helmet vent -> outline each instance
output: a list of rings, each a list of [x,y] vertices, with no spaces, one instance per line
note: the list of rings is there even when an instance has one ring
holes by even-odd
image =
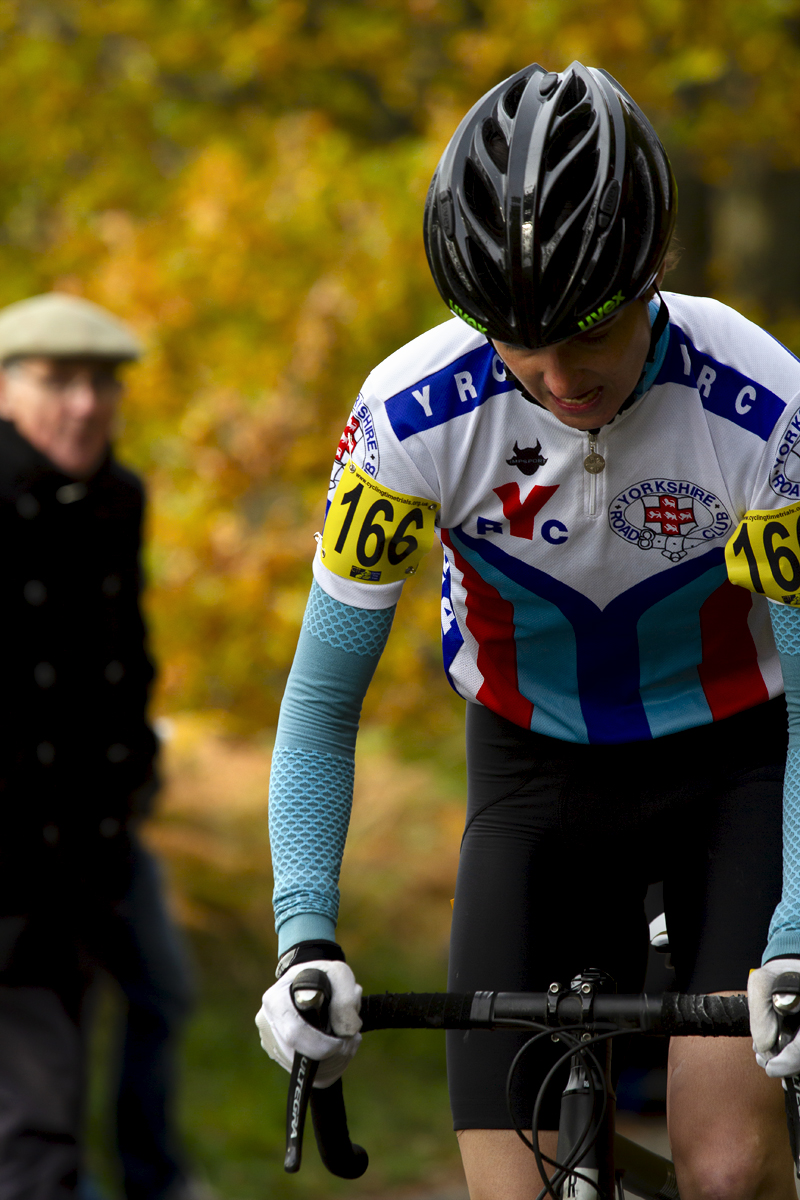
[[[451,194],[449,190],[439,195],[438,211],[441,223],[445,236],[449,238],[453,236],[454,230],[454,222],[453,203]]]
[[[501,314],[503,319],[512,323],[510,298],[507,286],[494,262],[481,246],[471,238],[467,238],[467,242],[471,263],[483,294],[495,310]]]
[[[470,212],[484,230],[496,240],[502,240],[504,233],[504,222],[499,202],[472,161],[468,159],[465,164],[464,173],[464,196]]]
[[[440,245],[444,245],[450,264],[454,270],[456,275],[468,294],[474,295],[475,291],[474,285],[467,275],[460,261],[457,253],[452,243],[451,239],[440,235],[438,240]]]
[[[567,158],[572,151],[596,129],[596,120],[588,105],[573,113],[558,126],[554,132],[552,140],[546,152],[545,168],[548,172],[553,171]]]
[[[576,272],[584,249],[585,237],[583,226],[579,219],[579,215],[567,212],[565,206],[561,225],[541,251],[542,270],[541,283],[550,301],[543,317],[545,323],[549,323],[562,305],[570,289],[574,284]]]
[[[487,153],[494,164],[503,174],[507,173],[509,154],[509,149],[507,141],[495,117],[489,117],[484,121],[482,129],[483,137]]]
[[[593,139],[573,162],[569,171],[562,172],[554,181],[545,197],[540,219],[540,234],[543,242],[548,242],[562,227],[576,210],[585,206],[592,197],[599,157],[596,145]]]
[[[640,120],[635,121],[632,137],[636,140],[642,139],[644,144],[639,152],[645,154],[638,164],[644,163],[644,174],[649,176],[651,169],[655,166],[662,194],[668,197],[670,193],[670,181],[663,149],[649,123],[637,109]],[[627,111],[631,111],[630,106],[626,105]]]
[[[587,87],[583,80],[573,74],[564,88],[559,98],[556,113],[560,116],[566,114],[571,109],[575,107],[587,94]]]
[[[580,305],[583,312],[589,312],[608,299],[613,291],[618,287],[617,279],[622,260],[624,245],[624,222],[620,222],[608,235],[598,260],[591,274],[586,291],[581,294]]]
[[[513,119],[515,116],[523,93],[528,83],[528,77],[524,77],[516,82],[506,93],[503,99],[503,106],[508,116]]]
[[[653,219],[653,214],[656,210],[657,199],[648,167],[647,158],[638,144],[633,155],[632,190],[632,207],[635,214],[633,220],[638,232],[638,251],[633,273],[638,276],[651,254],[651,245],[655,231]]]

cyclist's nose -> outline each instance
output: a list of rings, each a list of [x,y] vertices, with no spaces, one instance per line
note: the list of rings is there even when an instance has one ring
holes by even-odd
[[[541,356],[539,363],[542,382],[547,390],[558,399],[577,398],[592,387],[583,368],[575,362],[569,350],[559,346],[547,348],[540,352]]]

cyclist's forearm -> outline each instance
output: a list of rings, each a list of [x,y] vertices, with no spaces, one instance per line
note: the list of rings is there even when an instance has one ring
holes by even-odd
[[[789,719],[789,741],[784,788],[783,845],[783,893],[770,925],[769,940],[762,961],[784,956],[800,956],[800,609],[787,605],[772,604],[770,608],[776,643],[780,654]]]
[[[338,880],[352,802],[355,742],[363,699],[391,628],[394,608],[379,610],[358,609],[333,599],[313,582],[297,649],[283,701],[273,757],[270,791],[270,827],[275,885],[273,902],[281,952],[300,940],[333,939],[339,903]]]

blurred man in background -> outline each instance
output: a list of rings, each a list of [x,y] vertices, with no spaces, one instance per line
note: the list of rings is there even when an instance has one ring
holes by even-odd
[[[156,741],[145,714],[153,674],[140,607],[140,547],[144,495],[139,479],[115,460],[110,444],[120,392],[119,366],[140,356],[140,345],[130,331],[106,311],[80,298],[51,293],[14,304],[0,312],[0,508],[4,570],[0,583],[5,707],[0,747],[0,1200],[62,1200],[81,1187],[86,1018],[91,985],[100,967],[118,981],[128,1003],[117,1107],[117,1137],[127,1200],[158,1200],[186,1195],[186,1184],[171,1130],[172,1050],[189,1004],[190,988],[183,953],[164,907],[156,865],[137,838],[137,828],[156,794]]]

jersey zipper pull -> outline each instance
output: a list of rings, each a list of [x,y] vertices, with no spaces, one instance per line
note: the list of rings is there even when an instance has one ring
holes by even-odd
[[[605,459],[597,450],[597,431],[588,431],[589,447],[589,452],[584,461],[584,469],[591,475],[596,475],[600,473],[605,469],[606,463]]]
[[[596,429],[588,432],[589,446],[589,452],[584,461],[584,469],[589,475],[589,515],[594,516],[596,512],[596,476],[604,470],[606,465],[605,458],[597,451],[598,433]]]

